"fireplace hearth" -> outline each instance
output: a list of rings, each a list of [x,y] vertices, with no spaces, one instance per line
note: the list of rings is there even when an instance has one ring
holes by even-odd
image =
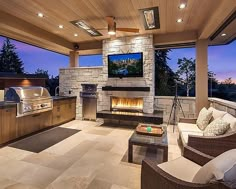
[[[117,97],[111,96],[111,111],[122,111],[139,112],[143,112],[143,98],[136,98],[138,97],[133,98],[121,97]]]

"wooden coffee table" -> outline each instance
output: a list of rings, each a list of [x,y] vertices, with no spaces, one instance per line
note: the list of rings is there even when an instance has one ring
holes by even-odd
[[[168,144],[167,131],[166,127],[162,127],[165,131],[162,136],[152,136],[135,133],[137,132],[135,130],[129,140],[128,151],[128,162],[132,163],[133,161],[133,145],[144,146],[149,147],[147,148],[162,149],[163,151],[163,162],[168,161]]]

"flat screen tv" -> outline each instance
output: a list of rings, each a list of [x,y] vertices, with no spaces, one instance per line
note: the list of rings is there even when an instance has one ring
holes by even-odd
[[[136,53],[120,54],[108,55],[108,76],[109,78],[120,77],[118,78],[127,77],[143,77],[143,54],[141,51],[140,53]]]

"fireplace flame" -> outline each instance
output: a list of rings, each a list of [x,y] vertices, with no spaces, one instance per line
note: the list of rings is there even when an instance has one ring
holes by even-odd
[[[143,108],[143,99],[141,98],[126,98],[112,97],[112,108],[119,109],[123,109],[138,110],[142,110]]]

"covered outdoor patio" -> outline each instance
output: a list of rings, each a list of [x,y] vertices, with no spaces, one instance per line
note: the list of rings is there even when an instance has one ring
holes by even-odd
[[[88,0],[84,1],[70,0],[56,0],[44,1],[40,0],[8,1],[0,0],[0,35],[32,45],[69,56],[68,68],[60,68],[59,83],[60,95],[74,98],[75,104],[61,106],[65,111],[71,107],[75,109],[68,123],[62,122],[56,125],[62,128],[74,129],[77,133],[38,153],[31,152],[9,146],[3,146],[0,150],[0,188],[58,189],[62,188],[111,189],[137,189],[141,187],[141,164],[144,157],[149,157],[157,164],[162,163],[164,159],[160,148],[150,152],[147,148],[137,146],[132,150],[134,154],[133,163],[128,162],[128,142],[134,131],[134,125],[144,120],[149,124],[154,122],[166,128],[167,162],[183,157],[184,151],[188,153],[188,144],[180,144],[181,134],[175,124],[175,132],[173,132],[174,124],[166,127],[171,111],[174,96],[155,96],[155,64],[154,51],[160,49],[192,47],[196,48],[196,97],[179,97],[182,105],[185,118],[197,118],[201,109],[212,107],[236,117],[236,103],[221,99],[208,97],[208,46],[213,45],[225,45],[235,40],[236,34],[236,0],[101,0]],[[140,77],[111,77],[109,70],[109,55],[133,54],[140,53],[142,57],[142,72]],[[138,110],[137,106],[132,104],[135,108],[125,114],[125,120],[119,120],[122,116],[111,103],[117,98],[126,99],[139,99]],[[98,67],[80,67],[78,56],[102,54],[103,65]],[[87,102],[93,110],[87,108],[87,112],[95,112],[95,119],[85,120],[85,99],[97,99]],[[181,111],[177,111],[177,120],[184,116]],[[61,119],[62,115],[57,114],[50,119]],[[207,154],[204,158],[215,158],[214,154]],[[87,97],[88,93],[96,98]],[[53,111],[61,109],[55,106]],[[47,64],[52,64],[49,59]],[[198,150],[198,145],[193,151]],[[147,189],[143,184],[142,189]],[[129,64],[134,60],[128,60]],[[232,141],[231,146],[236,144]]]

